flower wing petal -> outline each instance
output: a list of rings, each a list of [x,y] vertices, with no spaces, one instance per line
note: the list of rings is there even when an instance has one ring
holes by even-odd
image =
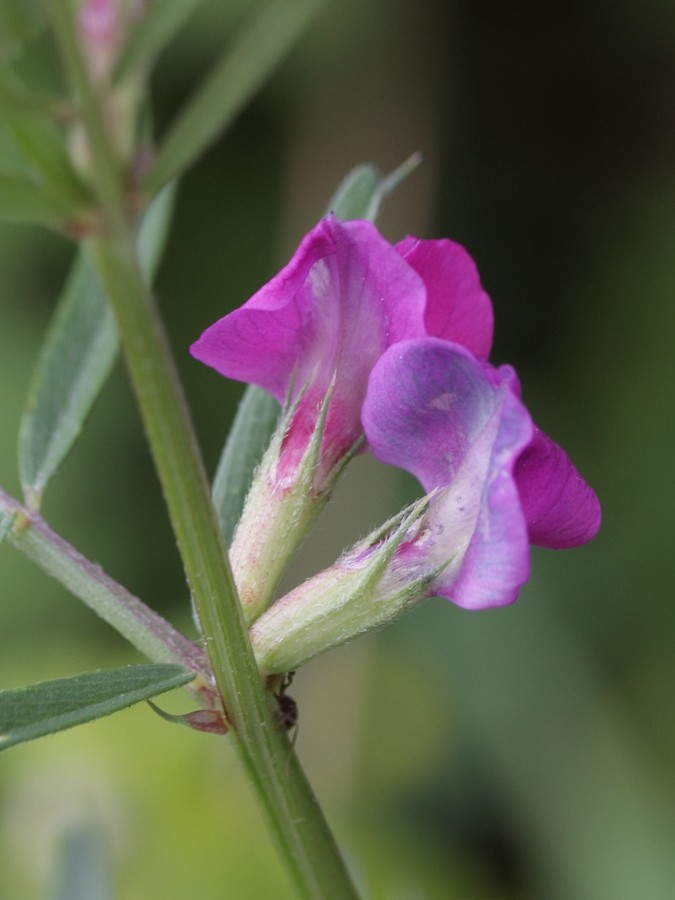
[[[533,428],[529,415],[514,390],[515,376],[510,368],[489,369],[461,347],[436,338],[403,342],[387,351],[372,371],[363,414],[364,428],[373,453],[382,461],[400,466],[416,475],[428,491],[441,488],[431,502],[424,533],[409,553],[424,554],[430,570],[450,561],[434,581],[435,592],[466,608],[482,608],[512,603],[529,573],[529,545],[527,529],[513,472],[517,458],[531,439]]]

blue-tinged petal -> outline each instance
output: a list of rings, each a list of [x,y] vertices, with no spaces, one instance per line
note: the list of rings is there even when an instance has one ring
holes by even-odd
[[[431,502],[423,533],[406,552],[425,556],[430,571],[448,560],[448,565],[435,580],[434,591],[465,608],[483,608],[512,602],[529,574],[529,544],[526,523],[514,477],[515,461],[532,438],[533,428],[529,415],[517,395],[515,377],[510,368],[490,369],[460,347],[438,339],[430,338],[404,342],[389,350],[372,371],[363,417],[365,432],[375,457],[413,472],[427,490],[440,489]]]

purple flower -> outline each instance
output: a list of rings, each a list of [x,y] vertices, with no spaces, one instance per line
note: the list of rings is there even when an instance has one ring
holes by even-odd
[[[446,597],[461,607],[476,609],[512,603],[529,574],[529,543],[555,548],[573,547],[592,539],[600,526],[600,509],[596,495],[582,479],[564,452],[534,425],[521,399],[516,375],[508,365],[496,369],[455,344],[432,338],[407,341],[386,351],[372,371],[363,411],[364,430],[375,457],[410,471],[433,496],[422,529],[417,530],[412,540],[399,546],[392,565],[400,572],[407,569],[413,578],[448,563],[435,577],[430,592]]]
[[[299,465],[309,445],[326,395],[331,391],[314,488],[319,494],[329,483],[334,468],[362,440],[361,411],[370,371],[385,350],[398,342],[431,334],[465,345],[480,357],[488,354],[492,336],[492,311],[489,298],[482,290],[474,264],[464,249],[449,241],[418,241],[410,237],[393,248],[368,221],[342,222],[329,215],[305,237],[289,264],[240,308],[214,323],[191,348],[192,355],[227,377],[259,385],[282,402],[287,399],[297,403],[283,438],[274,481],[282,489],[294,482]]]

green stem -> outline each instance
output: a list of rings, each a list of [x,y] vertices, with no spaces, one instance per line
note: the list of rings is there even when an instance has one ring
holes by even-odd
[[[158,614],[107,575],[99,566],[89,560],[50,528],[44,520],[31,512],[0,488],[0,515],[11,520],[12,524],[7,533],[7,540],[63,585],[121,634],[134,646],[155,663],[178,663],[200,675],[202,685],[191,683],[190,688],[197,687],[198,693],[213,695],[209,661],[205,652],[189,640]]]
[[[301,896],[312,898],[350,898],[356,895],[326,821],[273,710],[273,699],[264,689],[251,648],[241,608],[211,502],[209,488],[175,366],[156,305],[142,277],[135,254],[133,227],[126,205],[122,180],[105,132],[78,45],[70,12],[63,0],[51,0],[54,29],[90,140],[94,176],[104,222],[103,234],[91,240],[89,248],[116,317],[124,354],[200,621],[217,683],[244,767],[257,794],[278,848]]]
[[[103,238],[94,242],[92,249],[100,276],[115,310],[121,340],[197,610],[217,683],[245,767],[261,801],[281,851],[293,873],[301,893],[308,897],[346,897],[355,896],[327,825],[284,735],[273,715],[257,669],[209,497],[209,491],[169,351],[153,301],[146,294],[128,247]]]

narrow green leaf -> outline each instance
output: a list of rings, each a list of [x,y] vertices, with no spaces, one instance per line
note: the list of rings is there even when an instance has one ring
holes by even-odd
[[[85,255],[81,253],[75,261],[40,354],[19,434],[19,474],[28,506],[37,510],[42,492],[81,431],[84,422],[116,359],[118,344],[115,324],[94,269]]]
[[[138,252],[140,264],[146,277],[152,281],[159,265],[164,251],[170,227],[177,188],[177,182],[171,182],[153,200],[143,220],[138,236]]]
[[[66,149],[64,136],[49,116],[37,114],[28,115],[24,112],[5,117],[3,124],[20,152],[22,158],[37,175],[41,183],[48,186],[50,192],[56,197],[62,198],[65,205],[75,211],[89,200],[88,192],[76,174],[70,162]]]
[[[370,164],[362,164],[357,166],[348,173],[338,187],[330,201],[326,211],[331,212],[338,218],[344,220],[368,218],[367,214],[371,207],[373,198],[377,193],[380,184],[381,178],[376,167]]]
[[[333,212],[336,217],[343,220],[358,219],[366,219],[374,222],[378,218],[384,199],[421,163],[421,155],[414,154],[393,172],[387,176],[382,177],[374,166],[367,164],[357,166],[345,177],[328,205],[327,212]]]
[[[242,108],[260,88],[287,53],[324,0],[272,0],[239,35],[230,49],[218,60],[210,73],[175,121],[159,149],[157,157],[147,177],[146,188],[151,195],[167,182],[184,170],[214,142]]]
[[[30,740],[105,716],[139,702],[185,684],[194,678],[194,674],[178,665],[152,664],[125,667],[44,682],[13,690],[0,691],[0,750]]]
[[[256,386],[250,385],[246,390],[241,401],[217,469],[213,485],[213,502],[226,543],[230,544],[235,527],[243,508],[245,497],[252,480],[253,473],[261,459],[279,418],[280,408],[275,398]]]
[[[133,30],[115,71],[114,80],[118,81],[138,66],[151,66],[157,56],[170,42],[180,30],[183,24],[203,0],[162,0],[162,2],[149,4]]]
[[[45,487],[81,432],[82,426],[107,378],[117,357],[118,343],[116,327],[97,276],[87,256],[81,253],[76,259],[42,348],[19,433],[19,473],[27,504],[36,510]],[[148,211],[139,234],[139,255],[149,277],[157,266],[165,240],[172,207],[174,189],[170,186],[155,199]]]
[[[116,630],[130,643],[153,662],[178,664],[199,673],[203,685],[208,685],[210,678],[207,653],[179,632],[168,622],[103,571],[101,567],[86,558],[70,544],[53,531],[39,515],[33,514],[0,488],[0,515],[11,517],[16,523],[6,536],[8,541]]]
[[[64,221],[76,216],[80,210],[78,206],[66,200],[60,195],[46,189],[45,185],[26,175],[18,173],[0,173],[0,218],[12,221],[40,223],[52,227],[59,227]]]

